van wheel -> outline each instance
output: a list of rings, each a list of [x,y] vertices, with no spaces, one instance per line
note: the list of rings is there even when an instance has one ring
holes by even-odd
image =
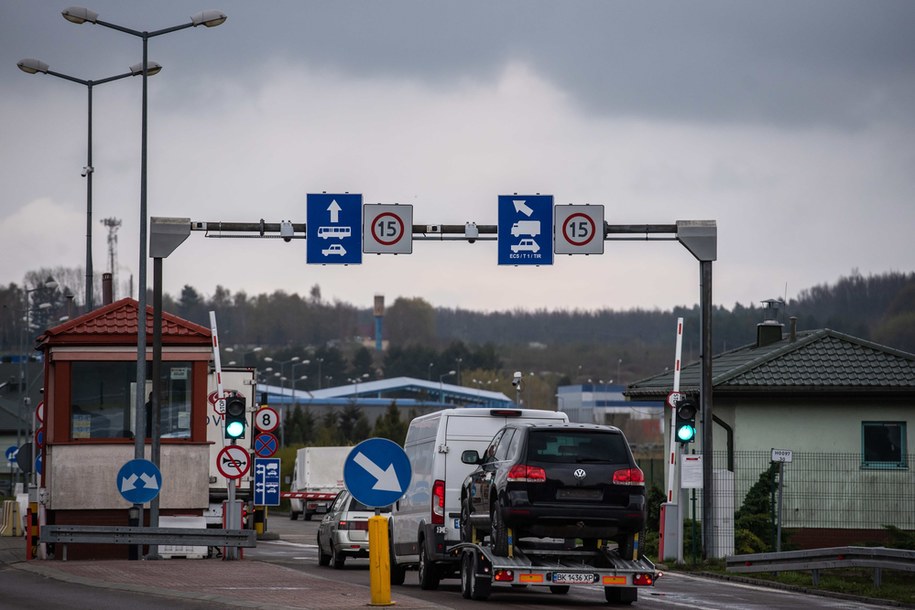
[[[420,540],[419,547],[419,556],[418,569],[419,583],[422,590],[433,590],[438,588],[439,582],[439,576],[433,563],[429,560],[426,549],[426,545],[424,540]]]
[[[290,511],[290,515],[288,516],[291,518],[289,519],[294,521],[297,520],[299,513],[294,511]]]
[[[393,532],[389,532],[389,549],[390,579],[391,585],[402,586],[405,580],[406,569],[404,567],[397,564],[394,552],[393,537]]]
[[[502,517],[501,510],[497,504],[493,506],[491,518],[491,542],[493,553],[499,556],[508,557],[508,542],[507,529]]]

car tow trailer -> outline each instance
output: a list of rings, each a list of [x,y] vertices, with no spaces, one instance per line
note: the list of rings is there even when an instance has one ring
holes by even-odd
[[[603,586],[606,600],[612,604],[629,604],[636,601],[638,587],[653,586],[660,574],[649,559],[628,560],[621,557],[614,548],[609,550],[606,546],[593,550],[567,549],[561,544],[514,545],[509,557],[496,556],[489,547],[482,544],[466,542],[451,547],[448,552],[460,558],[461,591],[464,598],[476,600],[487,600],[494,583],[522,586],[528,585],[546,587],[554,594],[565,594],[574,586]]]

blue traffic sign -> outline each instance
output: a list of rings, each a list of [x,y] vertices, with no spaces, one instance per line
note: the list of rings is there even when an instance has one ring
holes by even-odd
[[[401,498],[409,486],[412,476],[412,468],[404,450],[395,442],[382,438],[370,438],[353,447],[345,462],[343,472],[345,486],[358,501],[369,507],[381,507],[389,505]]]
[[[14,462],[19,449],[19,446],[9,446],[5,451],[5,455],[8,462]]]
[[[264,458],[268,458],[275,454],[278,449],[278,440],[276,436],[268,432],[262,432],[255,437],[254,442],[254,451],[257,456]]]
[[[158,468],[151,461],[144,459],[134,459],[125,463],[118,472],[116,481],[118,489],[124,499],[133,504],[142,504],[150,501],[158,495],[162,484],[162,475]]]
[[[306,227],[306,262],[310,264],[362,264],[362,194],[307,194]]]
[[[280,503],[280,458],[255,458],[255,465],[254,490],[254,504],[260,506],[278,506]]]
[[[498,197],[498,265],[553,265],[553,195],[503,195]]]

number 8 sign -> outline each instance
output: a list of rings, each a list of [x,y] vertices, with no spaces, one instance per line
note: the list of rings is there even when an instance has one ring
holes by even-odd
[[[279,417],[276,411],[269,407],[263,407],[255,413],[254,419],[255,427],[262,432],[270,432],[276,429],[279,424]]]
[[[363,253],[380,253],[407,254],[412,253],[412,205],[366,204],[363,208]]]

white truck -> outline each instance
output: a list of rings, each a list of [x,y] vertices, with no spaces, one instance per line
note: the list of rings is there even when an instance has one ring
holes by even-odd
[[[305,520],[310,520],[313,514],[326,512],[336,496],[344,487],[343,469],[345,461],[353,447],[305,447],[297,451],[289,492],[282,495],[290,499],[290,519],[295,520],[302,514]]]
[[[224,417],[217,410],[216,396],[217,388],[215,371],[211,369],[208,379],[208,398],[209,410],[207,414],[207,438],[210,443],[209,476],[209,502],[205,517],[208,528],[223,528],[223,502],[228,496],[228,480],[217,469],[217,456],[227,442],[224,437]],[[257,410],[256,395],[256,371],[252,368],[222,368],[221,373],[224,393],[235,391],[244,396],[249,419],[245,436],[237,440],[237,444],[243,447],[250,455],[255,432],[250,416]],[[251,500],[253,468],[245,475],[236,481],[236,499],[246,501]]]

